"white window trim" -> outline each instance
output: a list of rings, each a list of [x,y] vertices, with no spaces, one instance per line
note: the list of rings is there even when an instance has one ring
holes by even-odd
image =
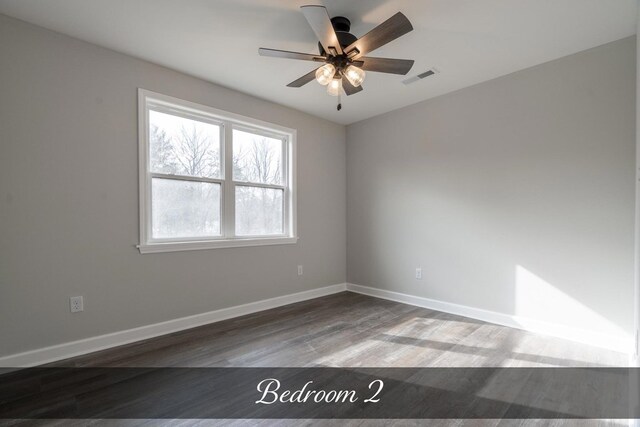
[[[139,180],[139,211],[140,243],[136,246],[142,254],[151,253],[198,250],[223,248],[292,244],[297,243],[296,158],[296,130],[187,101],[139,88],[138,93]],[[232,152],[226,148],[231,147],[230,140],[233,128],[253,131],[283,139],[285,143],[283,147],[286,161],[285,172],[288,182],[283,186],[245,183],[250,186],[278,187],[284,189],[285,193],[284,223],[285,233],[277,236],[246,236],[229,238],[235,227],[235,186],[246,184],[228,179],[224,180],[224,189],[221,202],[221,237],[200,239],[168,239],[156,240],[151,237],[151,182],[152,174],[149,161],[148,124],[149,103],[164,109],[178,108],[180,116],[190,111],[200,119],[205,118],[221,126],[225,140],[221,140],[221,155],[225,157],[224,168],[232,164]],[[226,179],[233,176],[222,170],[223,175]],[[215,179],[206,181],[223,181]]]

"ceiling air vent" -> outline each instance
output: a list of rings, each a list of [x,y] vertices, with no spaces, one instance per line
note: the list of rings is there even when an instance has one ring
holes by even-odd
[[[407,85],[414,83],[425,78],[433,75],[439,72],[438,71],[435,67],[424,72],[410,78],[403,81],[404,84]]]

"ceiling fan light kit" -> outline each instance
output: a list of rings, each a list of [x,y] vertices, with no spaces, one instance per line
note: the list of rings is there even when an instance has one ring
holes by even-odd
[[[330,64],[326,64],[321,67],[317,69],[315,74],[317,82],[322,85],[328,85],[333,79],[336,73],[336,69],[334,65]]]
[[[341,92],[342,88],[342,79],[339,77],[335,78],[333,78],[327,87],[327,93],[331,96],[339,96]]]
[[[286,85],[290,87],[301,87],[315,79],[319,84],[327,86],[327,93],[332,96],[338,96],[338,111],[341,108],[340,96],[343,90],[346,95],[350,96],[363,90],[362,84],[366,76],[366,71],[404,75],[408,73],[413,65],[414,60],[366,57],[365,55],[413,30],[412,26],[406,16],[399,12],[369,32],[359,39],[349,32],[351,24],[347,18],[338,16],[331,19],[324,6],[309,5],[300,7],[304,16],[319,40],[319,55],[309,54],[264,48],[259,48],[259,55],[264,56],[320,62],[325,64]]]
[[[349,80],[350,83],[355,87],[360,87],[363,82],[366,75],[365,71],[353,65],[349,65],[344,72],[344,77]]]

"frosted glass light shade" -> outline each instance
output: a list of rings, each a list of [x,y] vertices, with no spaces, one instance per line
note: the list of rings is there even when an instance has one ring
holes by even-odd
[[[336,69],[334,65],[330,64],[326,64],[321,67],[317,69],[315,76],[317,81],[322,85],[326,85],[330,83],[336,73]]]
[[[341,88],[342,90],[342,82],[341,78],[333,78],[327,87],[327,93],[332,96],[338,96],[340,93]]]
[[[359,87],[365,79],[365,71],[359,68],[352,65],[349,65],[345,71],[344,75],[354,87]]]

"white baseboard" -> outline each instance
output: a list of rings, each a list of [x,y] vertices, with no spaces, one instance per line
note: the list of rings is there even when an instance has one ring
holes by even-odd
[[[565,339],[595,346],[628,354],[632,353],[633,340],[630,336],[618,335],[618,336],[551,323],[539,320],[521,317],[447,302],[364,286],[348,283],[345,288],[349,291],[384,299],[444,312],[536,333]]]
[[[212,323],[290,304],[341,292],[346,291],[346,284],[343,283],[259,301],[204,313],[121,331],[75,341],[2,357],[0,357],[0,367],[26,367],[35,366],[114,347]]]
[[[486,310],[385,290],[352,284],[343,283],[259,301],[135,328],[6,356],[0,358],[0,367],[26,367],[35,366],[155,337],[265,310],[345,291],[345,290],[375,297],[449,313],[532,332],[566,339],[626,353],[632,353],[633,341],[630,337],[610,335]]]

